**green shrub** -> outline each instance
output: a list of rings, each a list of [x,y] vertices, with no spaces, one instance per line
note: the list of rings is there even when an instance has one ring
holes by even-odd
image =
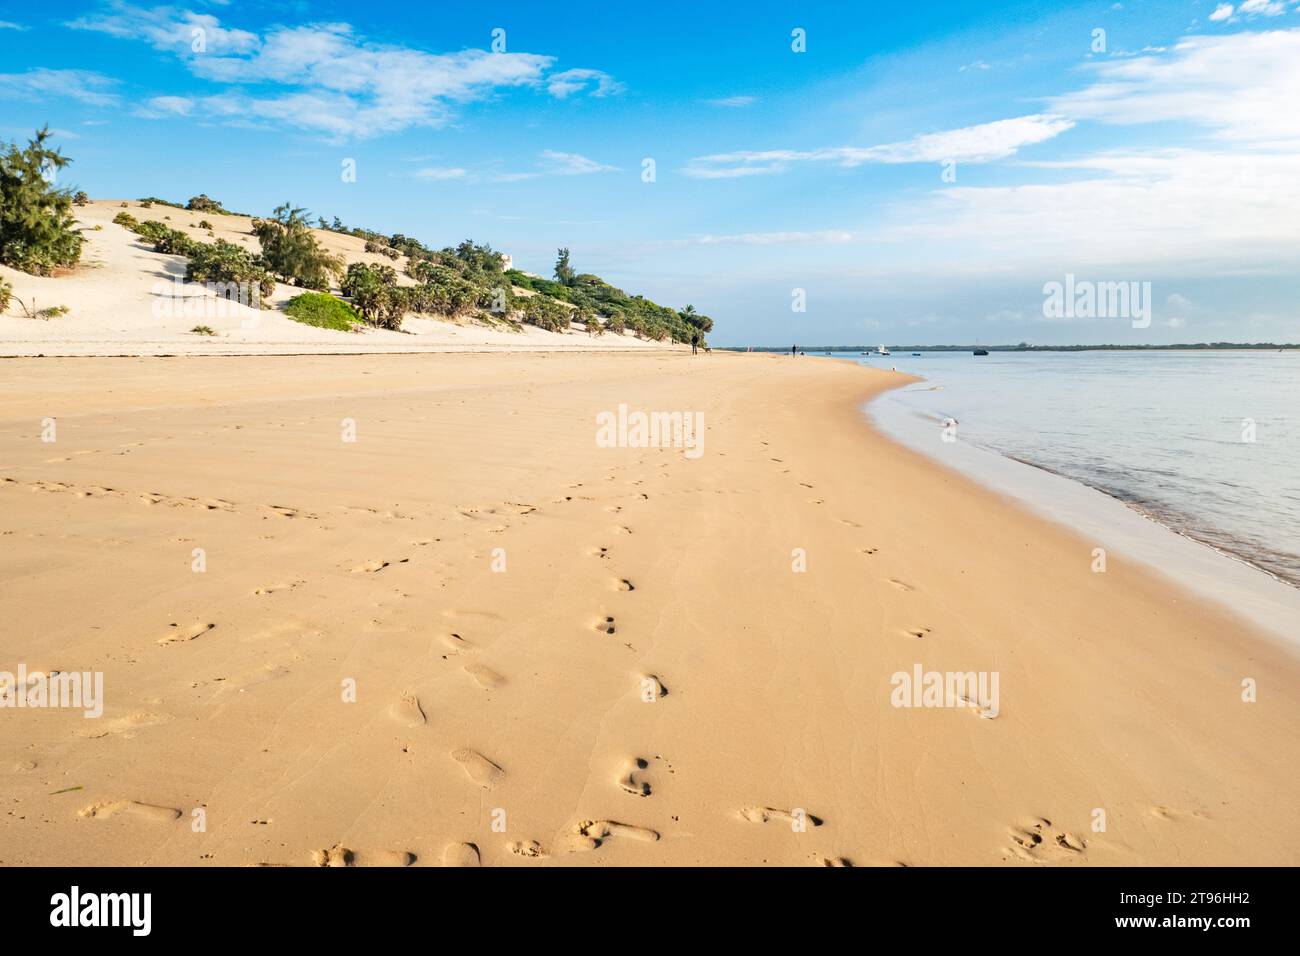
[[[33,274],[51,275],[56,268],[70,268],[79,261],[83,240],[71,212],[72,199],[68,191],[56,188],[45,178],[49,173],[66,167],[70,161],[59,152],[45,146],[50,132],[47,127],[38,131],[25,150],[11,143],[0,152],[0,262]]]
[[[395,269],[386,265],[370,265],[366,263],[351,263],[340,285],[343,295],[351,299],[353,305],[366,321],[381,328],[400,331],[404,314],[408,309],[410,301],[406,291],[397,286]]]
[[[156,242],[164,235],[171,231],[169,227],[162,222],[154,220],[147,220],[136,225],[133,229],[139,236],[151,242]]]
[[[135,217],[127,212],[120,212],[112,219],[113,223],[119,225],[132,231],[136,230],[139,224]]]
[[[0,279],[0,312],[7,311],[12,295],[12,285],[6,280]]]
[[[262,246],[262,254],[269,270],[291,284],[318,291],[328,291],[332,279],[343,271],[343,258],[327,253],[317,242],[306,217],[306,211],[286,203],[274,210],[274,219],[253,221],[253,229]]]
[[[206,194],[201,194],[190,199],[184,208],[193,211],[223,213],[225,212],[221,203],[206,196]]]
[[[155,240],[154,250],[165,254],[190,256],[199,244],[178,230],[168,229]]]
[[[285,312],[291,319],[311,326],[342,331],[355,331],[355,326],[363,320],[351,306],[331,294],[314,292],[307,292],[294,297],[285,305]]]
[[[77,206],[86,206],[89,202],[89,196],[83,191],[78,191],[73,198],[73,204]]]
[[[212,336],[216,334],[212,328],[206,325],[198,325],[189,330],[193,333],[206,336]]]
[[[526,300],[524,308],[524,322],[549,331],[560,332],[567,330],[570,319],[570,310],[543,295],[538,295]]]
[[[276,282],[259,261],[242,248],[219,238],[214,244],[196,243],[190,253],[186,273],[186,281],[227,285],[244,283],[257,286],[263,299],[273,295]]]
[[[201,230],[210,231],[214,228],[208,220],[204,219],[199,221],[197,228]]]

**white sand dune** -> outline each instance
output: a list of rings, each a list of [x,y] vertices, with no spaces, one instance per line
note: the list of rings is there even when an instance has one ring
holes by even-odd
[[[144,209],[138,201],[98,200],[76,210],[86,241],[80,265],[69,274],[40,278],[0,265],[0,277],[12,283],[15,295],[32,311],[62,305],[68,314],[46,320],[28,318],[16,301],[0,318],[0,355],[59,355],[268,354],[443,351],[558,351],[685,348],[640,340],[632,334],[591,336],[576,327],[560,334],[530,326],[516,327],[408,316],[402,332],[369,328],[359,334],[316,328],[291,320],[280,309],[301,290],[280,283],[263,310],[221,300],[200,285],[184,284],[185,258],[154,252],[150,243],[111,220],[124,210],[140,221],[155,219],[207,243],[220,238],[258,252],[260,247],[249,217],[196,212],[157,205]],[[364,250],[365,240],[324,230],[313,230],[321,246],[347,260],[394,265],[402,284],[413,284],[405,274],[405,258],[394,262]],[[197,325],[208,325],[217,335],[205,336],[189,331]],[[211,235],[197,226],[205,220],[213,226]]]

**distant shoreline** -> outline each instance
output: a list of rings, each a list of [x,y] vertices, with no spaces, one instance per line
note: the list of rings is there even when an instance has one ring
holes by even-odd
[[[1263,351],[1300,350],[1300,343],[1186,343],[1163,345],[1144,344],[1134,345],[1107,344],[1089,345],[886,345],[892,352],[963,352],[981,349],[990,352],[1066,352],[1089,351],[1217,351],[1238,350]],[[799,346],[800,352],[863,353],[876,354],[876,346],[850,345],[818,346]],[[790,352],[789,346],[713,346],[720,351],[775,353]]]

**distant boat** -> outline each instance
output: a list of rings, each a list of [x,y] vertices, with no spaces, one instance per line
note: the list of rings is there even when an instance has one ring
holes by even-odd
[[[973,350],[973,355],[978,356],[986,356],[990,353],[986,350],[981,348],[977,348]]]
[[[891,354],[888,348],[886,348],[883,344],[878,347],[876,354],[886,356]]]
[[[913,357],[919,357],[922,353],[914,352],[910,354]]]

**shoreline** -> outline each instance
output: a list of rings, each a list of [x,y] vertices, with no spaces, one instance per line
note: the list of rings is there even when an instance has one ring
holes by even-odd
[[[60,710],[1,710],[0,766],[11,772],[12,813],[0,819],[2,864],[315,865],[347,850],[358,865],[434,865],[472,858],[485,865],[1092,865],[1297,863],[1300,825],[1283,813],[1300,744],[1300,665],[1258,631],[1116,553],[1106,575],[1090,574],[1084,539],[900,445],[865,418],[861,406],[903,378],[854,364],[661,354],[352,356],[218,363],[200,359],[19,363],[0,385],[0,513],[10,542],[0,561],[14,626],[0,670],[103,672],[106,698],[98,721]],[[698,460],[672,448],[600,448],[595,415],[618,406],[702,412],[706,438]],[[929,671],[990,673],[998,708],[891,704],[893,677]],[[1261,682],[1258,704],[1240,702],[1242,675]],[[44,416],[58,419],[58,443],[38,440]],[[205,808],[207,831],[190,830],[191,811]],[[352,420],[358,441],[340,441],[340,422]]]
[[[1115,542],[1119,550],[1177,586],[1187,588],[1199,583],[1197,595],[1245,618],[1300,654],[1300,637],[1293,624],[1300,618],[1300,588],[1242,556],[1223,550],[1187,531],[1180,530],[1135,503],[1076,478],[974,442],[962,441],[943,447],[924,438],[934,430],[922,415],[898,403],[890,405],[889,393],[881,393],[863,406],[863,414],[887,435],[936,464],[1027,507],[1030,511],[1085,537]]]

